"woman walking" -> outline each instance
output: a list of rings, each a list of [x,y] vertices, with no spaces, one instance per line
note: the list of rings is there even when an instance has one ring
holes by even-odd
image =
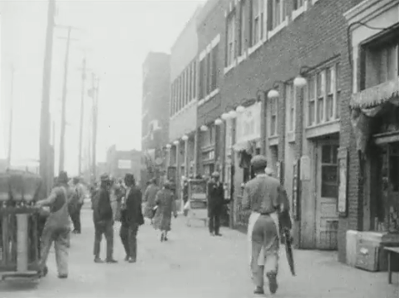
[[[161,242],[168,241],[167,234],[171,229],[171,224],[172,212],[175,219],[177,216],[176,205],[174,195],[170,188],[170,183],[166,181],[162,189],[158,191],[155,201],[157,208],[156,213],[154,219],[154,228],[161,231]]]
[[[150,180],[150,183],[147,188],[144,194],[145,209],[144,213],[145,217],[149,218],[151,220],[151,224],[153,224],[153,210],[156,204],[155,202],[156,196],[159,190],[159,188],[156,184],[156,179],[154,178]]]

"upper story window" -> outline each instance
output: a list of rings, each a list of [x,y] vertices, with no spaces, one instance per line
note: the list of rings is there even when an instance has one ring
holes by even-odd
[[[246,49],[248,44],[247,39],[246,32],[247,12],[247,4],[249,0],[241,0],[240,3],[240,22],[239,35],[240,35],[238,47],[238,56],[242,56],[244,53]]]
[[[252,36],[251,41],[251,46],[253,46],[257,44],[263,39],[264,35],[264,31],[265,9],[265,4],[264,0],[252,0],[251,4],[252,8],[251,29],[252,29],[251,36]]]
[[[197,62],[195,59],[192,64],[193,64],[193,72],[192,89],[192,97],[194,100],[197,96]]]
[[[365,68],[363,72],[365,79],[365,88],[369,88],[380,84],[388,81],[396,79],[399,75],[399,31],[394,38],[390,38],[385,41],[377,41],[370,45],[366,47],[366,53],[365,57],[366,61],[364,61]]]
[[[213,92],[218,90],[218,86],[219,64],[218,65],[219,58],[219,35],[205,51],[200,54],[200,64],[199,85],[200,91],[199,89],[200,94],[199,98],[204,99],[208,96]]]
[[[286,0],[269,0],[269,23],[270,21],[269,31],[271,31],[275,29],[285,21],[286,13]]]
[[[293,10],[295,11],[300,9],[305,6],[305,1],[307,0],[293,0]]]
[[[203,59],[199,61],[199,68],[200,66],[199,73],[199,99],[201,99],[205,97],[207,92],[206,91],[206,57],[203,58]]]
[[[315,73],[308,78],[308,126],[312,126],[321,124],[339,119],[339,113],[340,93],[341,93],[339,81],[337,79],[337,75],[339,75],[339,64],[336,63]]]
[[[236,25],[235,27],[236,21],[236,14],[234,9],[228,16],[227,19],[227,24],[226,45],[227,43],[226,50],[226,67],[227,67],[233,64],[235,57],[236,34]]]
[[[287,132],[294,132],[295,130],[295,123],[296,119],[295,115],[296,105],[296,100],[295,87],[292,82],[286,85],[286,89],[285,93],[286,97],[287,117]]]
[[[278,98],[271,98],[273,99],[269,99],[269,109],[270,113],[269,130],[269,137],[277,136],[278,134]]]

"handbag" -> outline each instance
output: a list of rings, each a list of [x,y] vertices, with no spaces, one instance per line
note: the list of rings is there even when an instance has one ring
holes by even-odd
[[[151,214],[151,218],[154,218],[157,210],[158,209],[158,205],[157,205],[153,207],[151,211],[152,211]]]

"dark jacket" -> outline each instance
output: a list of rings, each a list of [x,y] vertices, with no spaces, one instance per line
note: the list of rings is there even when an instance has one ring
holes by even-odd
[[[220,181],[218,186],[215,182],[212,181],[208,183],[208,190],[207,188],[208,196],[208,208],[219,208],[223,206],[224,202],[224,190],[223,185]]]
[[[126,193],[127,197],[126,198],[126,222],[130,225],[136,224],[141,225],[145,222],[143,217],[141,203],[142,205],[142,194],[140,190],[134,186],[132,186],[129,193]]]
[[[113,220],[113,213],[110,201],[110,195],[108,190],[102,188],[96,193],[93,206],[94,216],[94,220],[96,223],[104,221],[108,221]]]

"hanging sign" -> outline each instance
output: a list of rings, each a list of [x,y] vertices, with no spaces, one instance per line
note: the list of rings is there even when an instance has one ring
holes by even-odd
[[[236,143],[240,143],[253,140],[260,138],[260,132],[261,124],[260,126],[261,114],[261,103],[258,102],[246,108],[244,112],[238,113],[236,123]]]

